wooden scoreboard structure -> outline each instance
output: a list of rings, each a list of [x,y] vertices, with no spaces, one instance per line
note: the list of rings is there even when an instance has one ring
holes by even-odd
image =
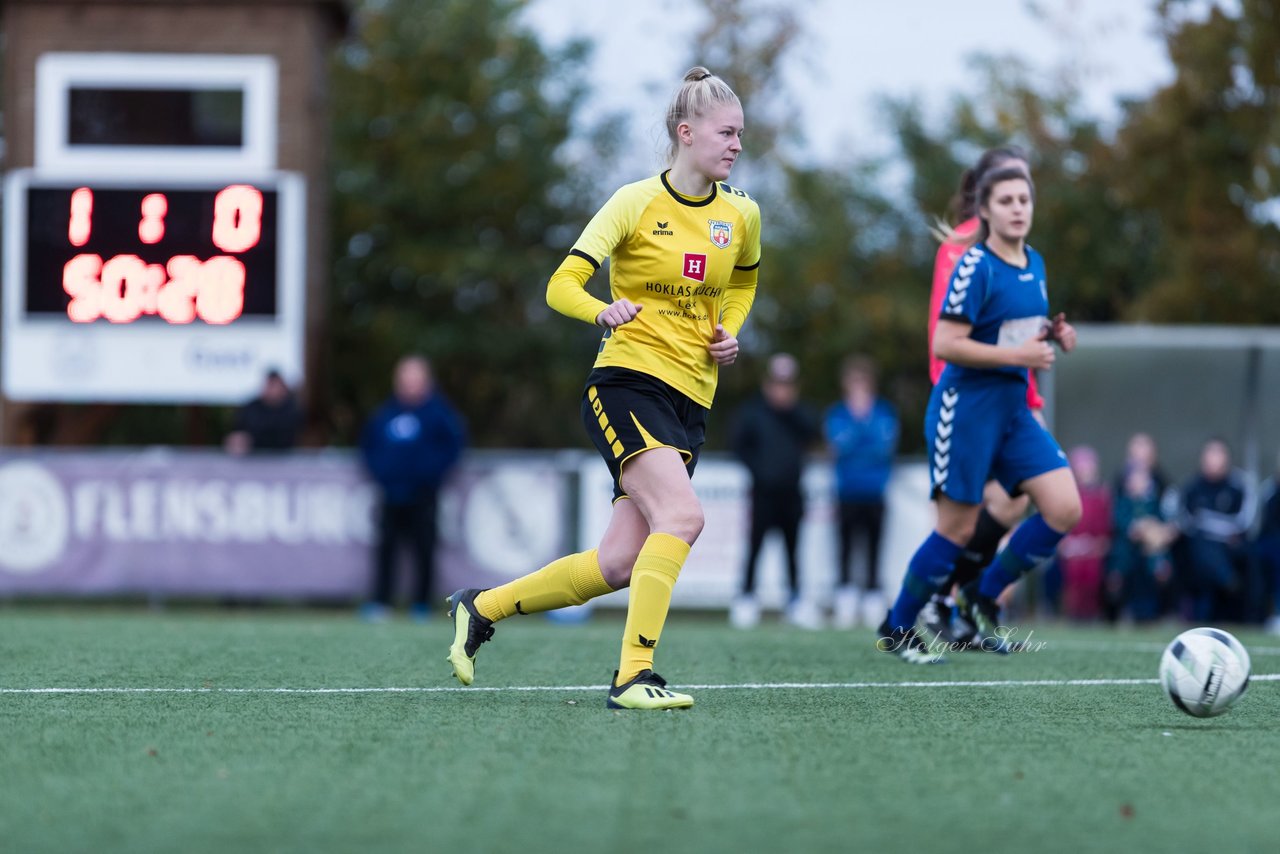
[[[331,47],[345,26],[346,8],[340,0],[3,0],[6,172],[3,183],[3,252],[0,336],[0,392],[10,401],[235,403],[250,398],[272,367],[299,386],[315,371],[327,283],[327,67]]]

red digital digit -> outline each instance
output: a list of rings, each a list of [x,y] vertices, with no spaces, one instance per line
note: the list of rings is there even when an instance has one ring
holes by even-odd
[[[102,286],[99,276],[103,266],[101,256],[94,254],[79,254],[68,261],[64,267],[63,276],[63,289],[72,298],[66,310],[70,320],[77,323],[89,323],[102,316]]]
[[[142,243],[150,245],[158,243],[164,237],[165,227],[164,218],[167,212],[167,199],[164,194],[152,193],[143,198],[141,204],[142,217],[139,223],[138,230],[139,239]]]
[[[172,324],[184,324],[192,322],[196,316],[195,299],[199,286],[202,264],[195,256],[183,255],[171,258],[167,266],[169,281],[159,291],[157,305],[158,314],[166,321]]]
[[[101,270],[102,314],[111,323],[127,323],[137,319],[142,313],[142,294],[146,289],[146,283],[153,274],[148,269],[148,265],[135,255],[118,255],[104,262]]]
[[[199,280],[199,286],[196,299],[196,313],[207,323],[219,325],[229,323],[242,315],[244,305],[245,267],[239,260],[228,256],[214,256],[204,263]]]
[[[90,238],[92,226],[93,196],[92,190],[86,187],[81,187],[72,192],[70,202],[70,213],[68,231],[68,237],[71,244],[77,247],[84,246]]]
[[[261,236],[261,222],[263,206],[263,197],[260,191],[250,185],[231,185],[220,191],[215,198],[212,238],[214,244],[224,252],[237,253],[246,251],[257,245]]]
[[[158,311],[159,294],[168,277],[165,267],[160,264],[151,263],[146,265],[146,272],[141,278],[136,293],[140,310],[142,314],[155,315]]]

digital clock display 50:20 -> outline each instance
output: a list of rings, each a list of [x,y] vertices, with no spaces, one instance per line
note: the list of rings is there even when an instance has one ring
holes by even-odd
[[[245,315],[273,319],[277,311],[277,233],[278,200],[276,191],[241,183],[208,189],[67,187],[28,187],[25,313],[30,316],[58,314],[80,324],[100,321],[123,325],[143,319],[151,322],[228,324]]]

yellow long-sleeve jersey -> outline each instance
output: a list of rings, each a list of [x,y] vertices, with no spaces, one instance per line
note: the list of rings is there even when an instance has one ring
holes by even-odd
[[[724,183],[714,184],[710,195],[702,198],[685,197],[671,187],[665,173],[620,188],[592,219],[548,284],[547,303],[560,313],[591,323],[607,305],[587,292],[584,285],[607,257],[610,261],[611,300],[628,299],[643,307],[634,321],[605,333],[595,366],[619,366],[658,377],[704,407],[711,407],[719,371],[707,349],[718,323],[736,337],[754,301],[761,251],[759,206],[749,195]]]

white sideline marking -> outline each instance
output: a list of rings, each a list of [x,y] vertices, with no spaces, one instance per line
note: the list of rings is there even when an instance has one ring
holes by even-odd
[[[287,694],[310,695],[361,694],[432,694],[530,692],[583,692],[606,691],[608,686],[602,684],[567,686],[474,686],[362,687],[312,688],[289,687],[236,688],[200,687],[76,687],[0,688],[0,695],[106,694]],[[683,690],[746,690],[753,691],[786,690],[890,689],[899,688],[1075,687],[1157,685],[1160,680],[1152,678],[1112,679],[1097,678],[1093,679],[949,681],[774,683],[703,684],[676,686]],[[1280,673],[1252,675],[1250,682],[1280,682]]]

